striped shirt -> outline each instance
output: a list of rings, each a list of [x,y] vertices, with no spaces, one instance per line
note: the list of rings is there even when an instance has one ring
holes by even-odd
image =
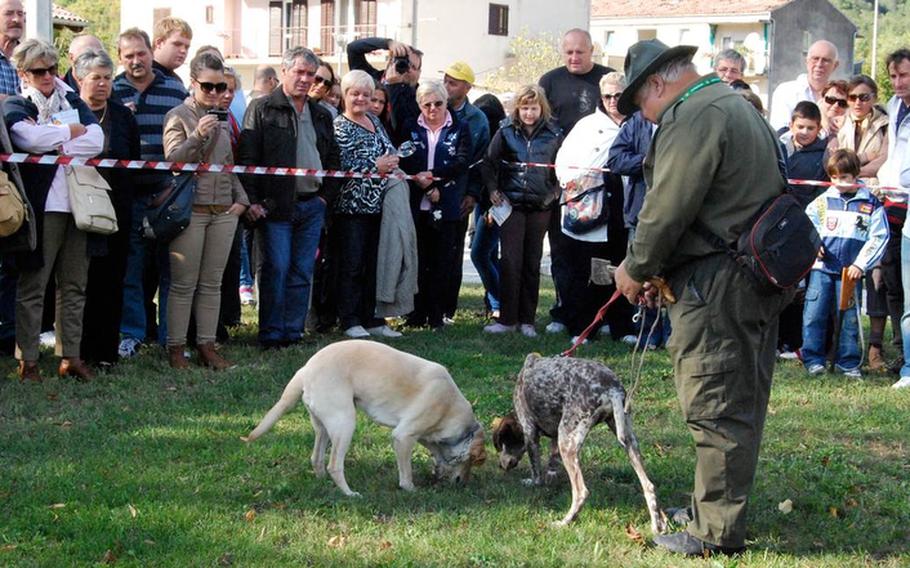
[[[138,124],[141,143],[141,158],[145,160],[164,160],[163,135],[165,116],[171,109],[183,103],[189,94],[182,83],[175,79],[167,77],[155,69],[155,79],[141,94],[123,73],[117,76],[113,83],[113,96],[128,106],[135,105],[134,115]]]
[[[0,51],[0,94],[9,95],[17,95],[21,93],[20,85],[20,81],[16,70],[7,56]]]

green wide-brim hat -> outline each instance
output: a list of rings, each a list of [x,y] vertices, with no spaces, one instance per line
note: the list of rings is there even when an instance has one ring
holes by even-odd
[[[697,46],[682,45],[671,47],[656,39],[638,41],[628,49],[624,64],[624,69],[627,85],[620,97],[618,103],[618,111],[627,117],[639,109],[633,102],[636,93],[641,88],[648,77],[653,74],[666,62],[684,55],[693,56],[697,50]]]

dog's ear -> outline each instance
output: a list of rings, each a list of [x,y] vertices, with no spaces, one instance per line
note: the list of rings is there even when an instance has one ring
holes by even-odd
[[[502,448],[500,436],[500,432],[504,418],[502,417],[498,417],[493,420],[491,427],[491,432],[492,440],[494,447],[498,452],[502,450]]]
[[[481,466],[486,460],[486,454],[484,442],[484,434],[481,428],[475,436],[472,442],[469,452],[470,459],[472,466]]]

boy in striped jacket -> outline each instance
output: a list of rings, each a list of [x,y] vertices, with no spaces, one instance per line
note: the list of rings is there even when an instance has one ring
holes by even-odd
[[[860,169],[859,161],[854,151],[842,149],[833,152],[826,164],[827,173],[834,184],[809,204],[806,210],[822,239],[823,249],[811,272],[803,317],[803,361],[810,376],[824,372],[826,327],[832,314],[836,316],[841,286],[841,271],[846,266],[848,278],[857,282],[856,294],[859,295],[862,275],[876,265],[884,253],[889,237],[888,223],[883,205],[865,186],[855,186]],[[835,369],[849,377],[860,378],[861,353],[858,341],[858,310],[851,308],[844,316],[835,357]]]

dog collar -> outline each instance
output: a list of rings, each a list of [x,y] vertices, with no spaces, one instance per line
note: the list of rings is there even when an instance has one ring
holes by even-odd
[[[437,443],[451,448],[457,447],[474,437],[476,433],[480,428],[480,423],[475,421],[474,425],[462,435],[456,438],[443,439],[438,441]],[[452,458],[445,459],[446,462],[455,461],[459,458],[453,456]]]

